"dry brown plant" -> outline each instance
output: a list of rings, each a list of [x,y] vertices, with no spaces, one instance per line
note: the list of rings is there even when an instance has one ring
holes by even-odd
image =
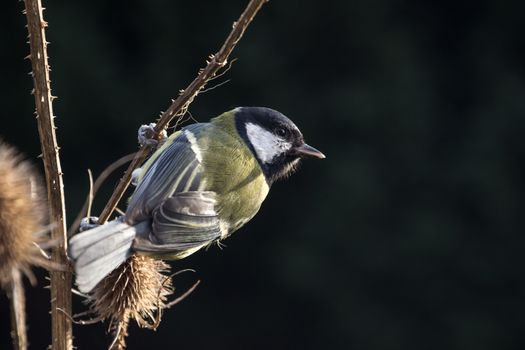
[[[30,268],[35,265],[49,267],[50,263],[39,245],[49,245],[45,227],[46,206],[43,197],[44,192],[38,174],[29,162],[12,147],[0,142],[0,284],[10,300],[11,315],[12,337],[14,348],[20,350],[27,348],[25,297],[22,275],[26,275],[34,285],[35,279]]]

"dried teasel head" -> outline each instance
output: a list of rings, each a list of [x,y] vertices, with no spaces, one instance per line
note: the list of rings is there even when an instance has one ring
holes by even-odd
[[[31,165],[13,148],[0,141],[0,283],[3,287],[10,282],[12,270],[21,270],[31,279],[33,278],[29,268],[33,265],[47,266],[48,262],[43,256],[39,244],[46,241],[44,225],[44,221],[47,211],[39,176]]]
[[[167,299],[173,292],[172,280],[168,275],[170,267],[166,262],[148,257],[134,255],[97,285],[90,295],[89,299],[91,312],[98,317],[96,321],[109,319],[110,329],[115,336],[111,349],[124,349],[128,323],[130,319],[134,319],[140,327],[155,329],[160,321],[160,312],[168,306]]]

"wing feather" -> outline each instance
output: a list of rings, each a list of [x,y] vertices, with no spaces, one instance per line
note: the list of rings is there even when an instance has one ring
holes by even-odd
[[[151,223],[151,230],[141,231],[135,239],[132,248],[139,253],[163,258],[180,259],[213,242],[221,237],[221,226],[215,209],[216,201],[214,192],[204,191],[205,185],[202,179],[201,151],[196,143],[196,138],[208,124],[194,124],[175,134],[168,144],[152,156],[151,164],[146,163],[146,169],[130,201],[125,217],[126,223],[133,224],[146,220]]]
[[[134,241],[133,249],[142,253],[159,257],[182,258],[215,241],[221,237],[220,222],[214,208],[215,204],[215,193],[204,191],[191,191],[177,193],[163,202],[153,213],[152,229],[148,237],[140,237]]]
[[[202,173],[202,167],[185,132],[177,132],[172,141],[157,152],[159,152],[151,157],[155,159],[142,176],[128,205],[126,213],[126,223],[133,224],[151,218],[154,210],[175,193],[186,191],[191,191],[199,189]],[[196,133],[202,131],[206,124],[195,124],[183,129]]]

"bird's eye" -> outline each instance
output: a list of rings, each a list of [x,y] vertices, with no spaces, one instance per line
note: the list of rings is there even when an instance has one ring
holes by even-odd
[[[278,127],[275,131],[275,133],[279,136],[284,137],[288,135],[286,134],[288,134],[286,129],[281,127]]]

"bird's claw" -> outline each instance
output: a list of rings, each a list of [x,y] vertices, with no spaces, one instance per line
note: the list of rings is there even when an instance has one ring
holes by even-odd
[[[99,218],[94,216],[89,216],[91,217],[86,217],[81,219],[81,220],[79,228],[79,232],[81,232],[89,230],[99,226],[98,221]]]
[[[141,175],[142,171],[142,168],[137,168],[132,172],[131,179],[131,185],[136,186],[138,185],[139,179]]]
[[[143,125],[139,128],[138,133],[138,143],[143,146],[151,146],[155,148],[161,146],[167,137],[167,132],[163,129],[159,136],[159,141],[154,137],[155,133],[155,129],[156,123],[151,123],[149,124]]]

